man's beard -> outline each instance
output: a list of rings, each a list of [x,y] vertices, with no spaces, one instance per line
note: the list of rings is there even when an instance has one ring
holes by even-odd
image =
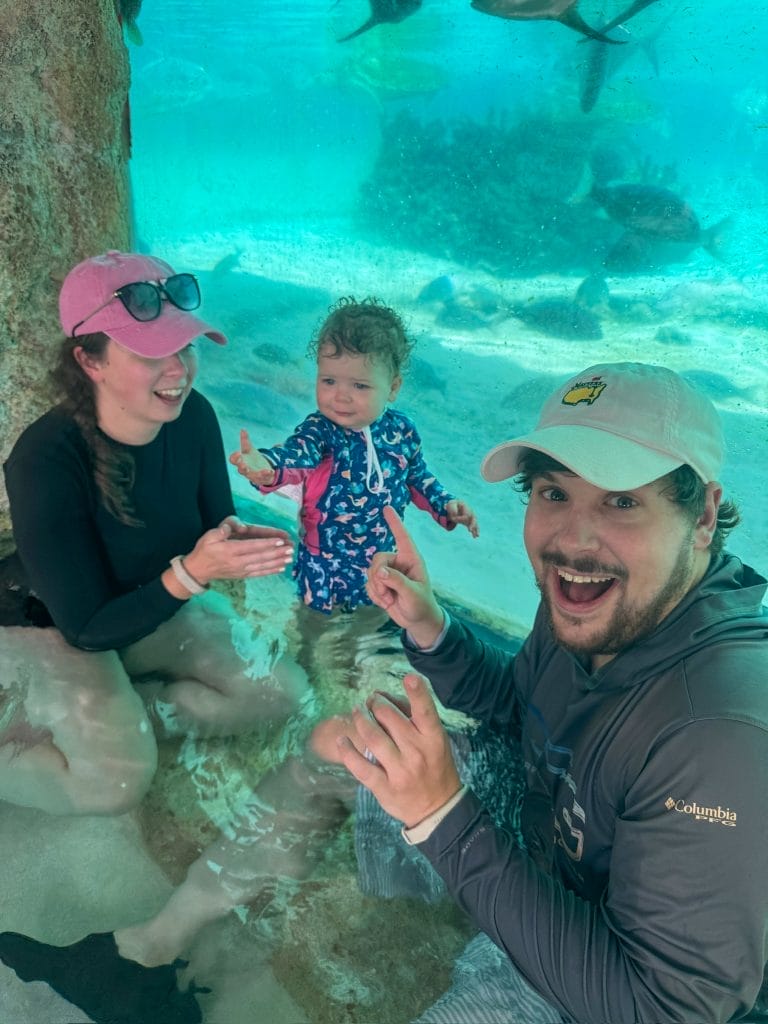
[[[642,608],[625,607],[620,603],[602,633],[590,637],[581,643],[577,640],[567,642],[560,638],[554,618],[549,594],[537,578],[543,606],[550,626],[557,641],[563,648],[578,656],[615,655],[644,639],[652,633],[668,612],[689,590],[692,577],[693,553],[689,537],[682,542],[676,561],[665,584],[649,604]]]

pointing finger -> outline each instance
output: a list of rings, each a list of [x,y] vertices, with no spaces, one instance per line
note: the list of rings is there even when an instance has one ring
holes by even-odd
[[[418,557],[416,547],[401,518],[392,506],[385,506],[383,510],[383,515],[393,535],[397,547],[398,553]]]

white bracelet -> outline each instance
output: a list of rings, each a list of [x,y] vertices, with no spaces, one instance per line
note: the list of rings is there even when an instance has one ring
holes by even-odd
[[[186,570],[183,560],[183,556],[177,555],[170,560],[170,566],[176,578],[181,585],[193,595],[198,595],[204,593],[209,587],[202,584],[197,580]]]

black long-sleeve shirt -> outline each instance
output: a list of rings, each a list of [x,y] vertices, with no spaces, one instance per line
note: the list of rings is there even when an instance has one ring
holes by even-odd
[[[59,406],[50,410],[21,433],[4,467],[15,541],[30,587],[48,609],[55,625],[71,645],[90,651],[117,649],[148,635],[185,603],[168,593],[159,578],[173,556],[188,553],[202,534],[235,512],[219,424],[210,403],[193,389],[176,420],[163,425],[154,440],[143,446],[127,446],[107,438],[107,442],[130,452],[136,468],[131,497],[135,516],[144,525],[131,527],[120,522],[104,507],[94,480],[88,450],[78,425]]]
[[[767,581],[733,557],[721,559],[652,634],[590,676],[581,661],[558,646],[541,611],[526,642],[515,657],[477,640],[457,622],[434,653],[407,652],[412,665],[429,678],[442,702],[509,733],[511,743],[521,743],[527,783],[521,819],[527,849],[519,849],[512,835],[496,827],[474,793],[469,792],[419,847],[478,925],[503,949],[532,986],[568,1019],[583,1024],[717,1024],[737,1018],[753,1008],[768,956],[768,612],[762,605]]]

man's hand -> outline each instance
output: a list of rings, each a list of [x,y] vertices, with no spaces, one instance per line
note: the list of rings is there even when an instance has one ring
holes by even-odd
[[[476,539],[479,535],[479,529],[476,516],[471,507],[466,503],[457,499],[453,499],[447,503],[446,511],[448,520],[453,525],[465,525],[472,537]]]
[[[276,471],[269,461],[259,451],[254,449],[247,431],[243,429],[240,433],[240,450],[229,455],[229,462],[236,466],[239,473],[244,476],[253,484],[257,486],[268,486],[273,484],[276,478]]]
[[[376,693],[368,700],[364,709],[355,709],[352,714],[353,729],[342,730],[336,741],[341,761],[354,777],[374,795],[385,811],[411,828],[449,801],[462,788],[447,736],[424,678],[410,673],[403,680],[410,706],[393,701],[384,693]],[[365,756],[366,749],[376,760],[376,764]]]
[[[397,549],[395,553],[380,552],[375,554],[368,571],[367,592],[373,603],[384,609],[397,624],[406,629],[419,647],[427,648],[432,646],[443,628],[444,616],[432,592],[425,564],[396,511],[389,505],[383,509],[384,517],[393,535]]]

